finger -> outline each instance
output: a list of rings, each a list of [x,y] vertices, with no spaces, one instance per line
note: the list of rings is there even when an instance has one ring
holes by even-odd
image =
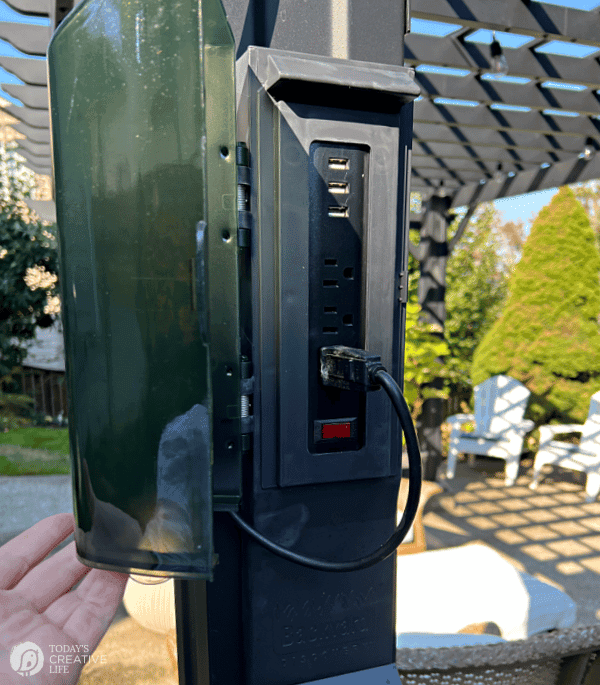
[[[128,575],[119,573],[96,569],[92,569],[80,584],[77,589],[64,595],[51,604],[44,613],[45,617],[78,643],[88,645],[92,651],[96,648],[112,621],[123,596]]]
[[[37,565],[51,551],[74,531],[74,519],[72,514],[59,514],[44,519],[8,542],[0,548],[0,589],[9,589],[22,579],[31,567]]]
[[[39,612],[43,611],[53,602],[69,590],[91,570],[85,566],[76,558],[74,541],[63,549],[31,570],[12,590],[29,601],[32,606]]]

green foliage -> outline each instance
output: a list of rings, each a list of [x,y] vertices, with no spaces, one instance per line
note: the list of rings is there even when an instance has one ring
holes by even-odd
[[[582,205],[586,212],[590,221],[591,226],[596,236],[596,244],[600,250],[600,180],[592,180],[590,181],[570,186],[576,197]]]
[[[0,455],[0,476],[51,475],[69,475],[71,464],[69,457],[63,456],[59,456],[55,458],[46,458],[23,461],[16,458],[10,458]]]
[[[4,444],[23,447],[30,449],[37,449],[60,453],[68,456],[70,452],[69,447],[69,440],[68,429],[53,429],[38,427],[26,427],[0,434],[0,446]]]
[[[448,259],[446,281],[446,303],[447,317],[445,325],[445,336],[449,349],[449,356],[446,362],[451,379],[450,389],[452,394],[468,398],[472,387],[470,368],[475,348],[499,316],[507,294],[507,274],[500,254],[501,248],[498,215],[493,205],[489,203],[482,206],[470,222],[465,232]],[[448,232],[452,235],[458,223],[456,219]]]
[[[427,385],[439,377],[447,381],[447,371],[438,358],[446,356],[449,351],[446,342],[430,330],[428,325],[419,320],[420,308],[418,304],[408,302],[407,306],[405,354],[404,393],[414,419],[419,415],[424,400],[431,397],[447,397],[447,391],[443,389],[437,389]]]
[[[43,225],[30,211],[25,202],[33,186],[33,175],[15,157],[14,149],[0,146],[0,376],[5,376],[20,364],[26,355],[25,342],[34,338],[36,326],[47,327],[54,321],[49,306],[49,297],[55,296],[57,275],[57,256],[56,241],[52,228]]]
[[[0,441],[1,443],[2,432],[5,431],[18,428],[28,422],[32,410],[33,398],[19,393],[6,392],[5,388],[10,387],[14,384],[13,373],[17,373],[18,367],[15,367],[10,374],[0,377]]]
[[[582,423],[587,415],[591,395],[600,388],[600,335],[598,318],[600,311],[600,258],[588,217],[570,189],[565,186],[540,213],[534,222],[509,285],[510,294],[502,314],[481,342],[474,355],[472,377],[475,385],[495,374],[504,373],[524,382],[532,393],[527,414],[539,424],[554,420]]]
[[[428,381],[432,380],[431,372],[440,373],[450,394],[469,400],[472,388],[470,369],[474,351],[479,342],[498,317],[507,294],[507,272],[506,261],[511,263],[518,241],[505,239],[497,212],[492,204],[485,204],[476,212],[448,260],[446,279],[446,305],[447,315],[444,334],[446,345],[443,368],[439,364],[429,365],[426,359],[421,360],[414,356],[407,360],[407,372],[417,377],[416,364],[424,362],[429,370]],[[410,255],[409,260],[409,284],[408,295],[409,303],[418,308],[418,291],[419,263]],[[463,216],[457,215],[449,228],[449,236],[453,236]],[[411,231],[410,240],[418,244],[419,236],[418,231]],[[407,340],[410,336],[411,318],[407,325]]]

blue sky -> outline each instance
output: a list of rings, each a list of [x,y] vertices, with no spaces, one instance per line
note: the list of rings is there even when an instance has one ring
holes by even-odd
[[[519,220],[523,221],[525,225],[530,225],[532,221],[542,208],[548,204],[558,189],[553,188],[532,193],[496,200],[494,204],[498,211],[502,214],[502,218],[504,222],[512,221],[516,223]]]

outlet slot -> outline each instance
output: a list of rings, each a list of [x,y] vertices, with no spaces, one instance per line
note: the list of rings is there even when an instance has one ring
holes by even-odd
[[[328,161],[328,165],[329,169],[334,170],[345,170],[349,169],[349,159],[342,157],[329,157]]]
[[[314,142],[310,148],[309,181],[309,370],[308,443],[310,452],[317,454],[358,450],[363,446],[365,431],[365,394],[323,386],[320,380],[320,348],[331,343],[334,335],[336,344],[363,348],[363,245],[366,234],[364,219],[367,202],[367,189],[369,150],[357,145]],[[330,435],[327,440],[317,428],[323,424],[337,423],[343,420],[357,427],[349,434]]]
[[[339,206],[329,206],[328,213],[329,217],[336,218],[349,218],[349,207],[345,206]]]
[[[350,190],[349,189],[349,183],[345,182],[330,181],[328,184],[328,188],[330,193],[344,195],[349,194]]]

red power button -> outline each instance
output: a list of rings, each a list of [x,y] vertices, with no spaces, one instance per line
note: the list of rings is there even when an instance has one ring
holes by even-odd
[[[322,425],[322,439],[331,439],[348,438],[352,437],[351,432],[351,422],[345,422],[343,423],[331,423]]]

